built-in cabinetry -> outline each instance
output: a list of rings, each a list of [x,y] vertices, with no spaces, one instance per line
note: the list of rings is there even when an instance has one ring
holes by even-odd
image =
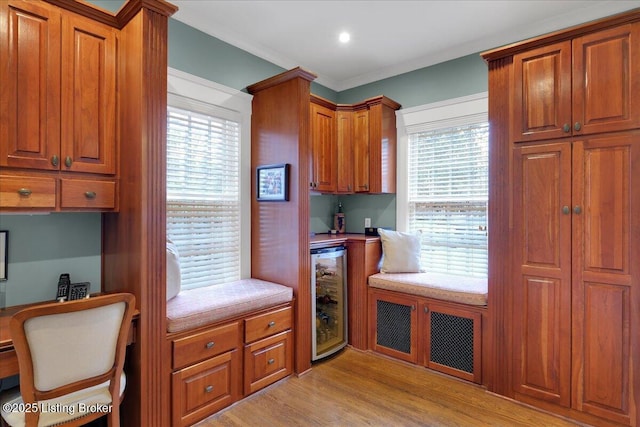
[[[172,357],[171,365],[172,369],[171,378],[172,426],[189,426],[250,394],[291,374],[293,365],[292,310],[291,304],[253,313],[221,323],[183,332],[168,335]]]
[[[464,307],[458,304],[434,300],[413,295],[370,288],[368,313],[369,319],[369,346],[374,351],[464,379],[478,383],[482,382],[482,316],[486,311],[486,307]]]
[[[12,0],[0,4],[0,37],[3,41],[0,45],[0,61],[3,65],[0,77],[5,88],[0,92],[0,164],[3,168],[2,179],[3,184],[0,208],[11,209],[82,210],[86,209],[117,210],[116,65],[116,50],[118,30],[113,27],[45,3]]]
[[[396,177],[396,123],[395,112],[401,105],[384,96],[374,97],[354,105],[336,104],[311,94],[311,172],[310,190],[325,193],[394,193]]]
[[[640,191],[636,183],[640,170],[640,43],[640,12],[636,11],[483,54],[490,66],[491,171],[493,208],[490,213],[492,258],[511,261],[490,266],[490,305],[495,323],[493,391],[593,424],[606,421],[633,426],[640,425],[638,398],[640,394],[640,360],[634,356],[640,353],[640,265],[634,261],[640,258]],[[497,354],[507,348],[507,358]]]

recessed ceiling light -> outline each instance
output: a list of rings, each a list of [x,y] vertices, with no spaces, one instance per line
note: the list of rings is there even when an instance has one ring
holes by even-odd
[[[339,36],[339,41],[342,43],[348,43],[350,40],[350,34],[347,32],[341,32]]]

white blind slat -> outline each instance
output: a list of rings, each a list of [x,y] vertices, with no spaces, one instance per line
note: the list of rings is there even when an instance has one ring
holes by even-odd
[[[451,127],[433,129],[428,127],[409,134],[408,191],[409,213],[409,231],[421,231],[421,264],[431,271],[477,277],[486,277],[488,252],[487,237],[488,161],[488,122],[476,123],[456,123]]]
[[[233,121],[169,106],[168,110],[167,151],[167,233],[179,249],[182,284],[181,288],[186,289],[219,284],[240,278],[240,225],[239,164],[240,124]]]

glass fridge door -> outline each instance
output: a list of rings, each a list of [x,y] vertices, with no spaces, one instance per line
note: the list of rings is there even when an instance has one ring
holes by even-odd
[[[316,360],[334,353],[344,347],[347,343],[347,310],[346,287],[346,250],[342,247],[316,250],[320,253],[312,253],[312,310],[313,322],[312,332],[313,354],[312,360]]]

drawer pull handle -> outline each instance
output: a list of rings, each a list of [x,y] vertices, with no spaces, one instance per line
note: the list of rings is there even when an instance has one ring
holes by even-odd
[[[275,321],[271,321],[268,323],[268,327],[270,328],[275,326],[276,324],[276,322]]]
[[[26,188],[20,188],[17,192],[21,195],[19,196],[27,197],[31,195],[32,193],[32,191],[30,189]]]
[[[270,365],[274,363],[275,363],[275,359],[271,358],[272,359],[269,359],[267,363]]]
[[[214,387],[212,385],[208,385],[210,386],[205,387],[205,392],[207,393],[211,393],[213,391]]]
[[[210,349],[214,347],[215,343],[212,341],[209,342],[204,346],[208,349]]]
[[[96,192],[92,191],[89,191],[85,192],[85,197],[88,199],[95,199],[96,197]]]

